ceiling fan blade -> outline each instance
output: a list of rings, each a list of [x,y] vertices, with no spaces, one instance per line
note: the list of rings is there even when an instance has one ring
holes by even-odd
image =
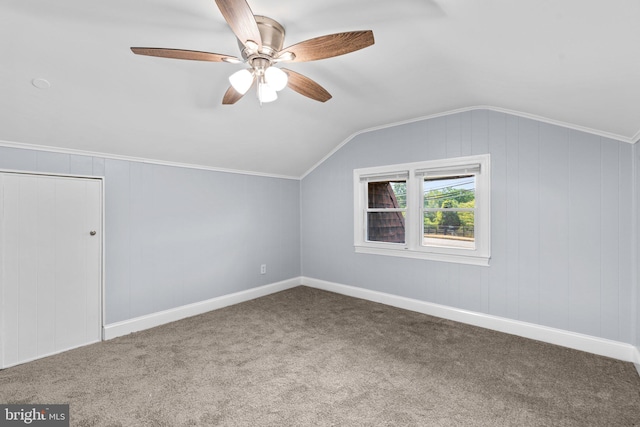
[[[281,69],[288,74],[288,87],[302,95],[321,102],[325,102],[332,98],[332,95],[316,82],[305,76],[296,72],[286,69]]]
[[[224,55],[213,53],[179,49],[156,48],[140,47],[130,47],[134,54],[168,58],[190,60],[194,60],[216,62],[225,62],[238,63],[243,61],[231,55]]]
[[[258,49],[262,48],[262,39],[254,16],[248,4],[245,0],[216,0],[217,5],[226,21],[240,42],[247,47],[247,42],[252,42],[256,44]]]
[[[339,33],[318,37],[301,42],[281,50],[276,56],[276,59],[290,51],[296,56],[290,62],[300,62],[318,60],[338,56],[359,50],[375,44],[372,30],[365,31],[358,31]]]
[[[234,86],[230,86],[224,95],[223,98],[222,104],[225,105],[229,105],[234,104],[241,99],[244,95],[236,91],[233,87]]]

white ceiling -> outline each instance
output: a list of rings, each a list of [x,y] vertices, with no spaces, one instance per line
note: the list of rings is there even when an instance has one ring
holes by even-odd
[[[300,177],[354,133],[367,129],[458,109],[485,106],[543,118],[635,143],[640,126],[640,0],[393,0],[248,0],[254,13],[277,19],[287,30],[285,45],[334,32],[372,29],[377,43],[369,48],[343,56],[313,62],[287,64],[288,68],[314,79],[334,96],[324,105],[285,88],[276,102],[260,107],[252,93],[233,106],[222,106],[221,99],[229,85],[227,78],[242,65],[177,60],[133,55],[129,46],[166,47],[239,55],[237,41],[212,0],[1,0],[0,5],[0,140],[7,144],[18,143],[285,176]],[[50,81],[50,89],[37,89],[31,82],[38,77]]]

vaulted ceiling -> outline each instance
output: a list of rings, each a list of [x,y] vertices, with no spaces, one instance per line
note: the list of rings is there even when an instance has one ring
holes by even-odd
[[[239,65],[138,56],[129,51],[131,46],[166,47],[239,55],[238,43],[213,0],[3,0],[0,4],[0,145],[25,144],[299,178],[355,132],[454,110],[485,106],[560,123],[632,143],[640,137],[640,3],[636,0],[585,1],[581,0],[248,0],[253,13],[274,18],[286,28],[285,46],[329,33],[373,29],[375,45],[343,56],[318,61],[290,64],[286,67],[312,78],[334,96],[327,103],[316,102],[289,89],[280,92],[278,101],[260,106],[251,93],[232,106],[220,103],[229,85],[228,76],[244,66]]]

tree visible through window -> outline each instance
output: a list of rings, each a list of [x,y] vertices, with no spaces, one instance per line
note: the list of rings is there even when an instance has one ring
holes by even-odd
[[[440,245],[466,247],[473,247],[475,239],[475,175],[465,175],[454,177],[424,178],[423,187],[423,202],[424,208],[423,231],[423,245]]]

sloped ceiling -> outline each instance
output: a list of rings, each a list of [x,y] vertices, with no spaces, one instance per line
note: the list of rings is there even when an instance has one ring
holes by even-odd
[[[227,78],[242,65],[145,57],[131,54],[130,46],[168,47],[239,55],[236,39],[212,0],[3,0],[0,4],[0,139],[3,144],[25,144],[284,176],[299,177],[352,135],[362,130],[454,110],[484,106],[540,117],[628,142],[636,141],[640,125],[640,3],[636,0],[392,0],[248,0],[254,13],[277,19],[287,30],[285,45],[334,32],[373,29],[376,45],[336,58],[286,66],[315,80],[334,95],[327,103],[318,103],[285,88],[276,102],[260,106],[251,93],[232,106],[222,106],[221,99],[229,85]],[[40,77],[51,83],[48,89],[37,89],[32,82]]]

